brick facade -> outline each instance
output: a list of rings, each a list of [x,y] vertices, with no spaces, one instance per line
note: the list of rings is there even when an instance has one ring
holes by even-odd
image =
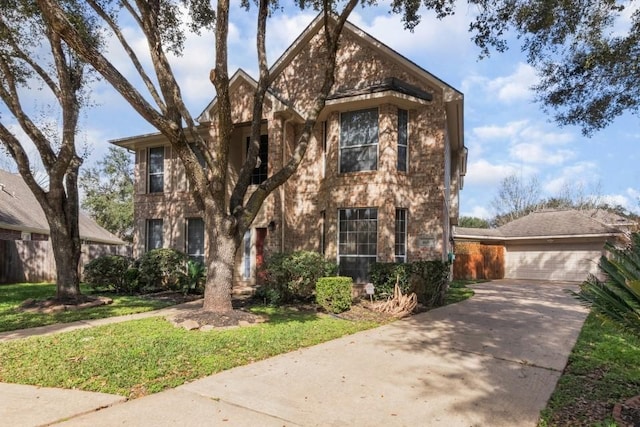
[[[268,197],[253,224],[251,257],[255,258],[256,229],[265,229],[264,256],[281,251],[306,250],[323,251],[328,259],[338,259],[338,211],[347,208],[377,208],[377,261],[394,261],[396,208],[407,209],[407,260],[445,259],[449,250],[450,224],[457,220],[457,201],[460,183],[459,157],[463,147],[460,134],[457,148],[453,150],[449,141],[452,125],[446,97],[454,93],[462,106],[461,94],[398,55],[350,24],[345,29],[341,41],[332,98],[325,108],[315,129],[304,159],[297,172],[287,182]],[[138,256],[145,251],[146,221],[154,218],[163,219],[163,246],[185,251],[185,225],[188,218],[201,216],[189,194],[183,168],[173,150],[159,135],[131,139],[121,145],[136,149],[135,235],[134,255]],[[263,129],[269,140],[268,175],[275,173],[291,155],[302,129],[302,121],[281,113],[281,101],[303,118],[321,82],[320,64],[324,55],[323,37],[317,32],[307,37],[303,33],[290,57],[280,61],[273,71],[276,76],[264,108]],[[365,109],[376,108],[378,112],[377,170],[339,173],[341,113]],[[235,125],[230,158],[229,191],[244,159],[253,95],[252,83],[242,76],[232,81],[232,115]],[[147,193],[147,148],[163,145],[165,149],[163,193]],[[394,78],[431,95],[430,101],[392,91],[376,94],[366,94],[366,89],[388,78]],[[408,171],[402,172],[397,170],[398,109],[408,110]],[[250,278],[244,279],[244,247],[237,255],[235,290],[255,284],[255,267],[252,262]],[[203,114],[209,114],[210,121],[202,121],[201,130],[211,142],[216,138],[214,104]]]
[[[45,234],[24,232],[17,230],[2,228],[0,228],[0,240],[22,240],[41,241],[45,241],[49,240],[49,236]],[[23,233],[28,234],[28,238],[23,239]]]

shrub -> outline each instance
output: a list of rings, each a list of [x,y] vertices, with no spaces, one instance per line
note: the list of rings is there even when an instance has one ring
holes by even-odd
[[[258,300],[262,302],[266,305],[273,306],[279,306],[283,301],[282,292],[279,288],[271,286],[265,284],[258,287],[255,292],[254,297]]]
[[[417,294],[419,302],[429,307],[436,307],[444,305],[446,295],[450,276],[450,263],[437,260],[432,260],[428,261],[419,261],[412,263],[411,272],[411,289]]]
[[[335,262],[325,260],[321,254],[309,251],[297,251],[292,253],[279,253],[274,255],[268,260],[262,273],[265,282],[257,292],[257,296],[269,297],[270,303],[290,302],[296,300],[307,300],[312,297],[317,280],[322,277],[334,275],[338,269]]]
[[[190,293],[201,294],[204,292],[204,285],[206,278],[206,269],[201,261],[188,260],[186,268],[186,274],[183,279],[182,291],[185,295]]]
[[[370,276],[371,280],[374,285],[376,298],[387,298],[393,296],[393,291],[397,280],[402,293],[408,293],[411,289],[410,279],[411,275],[411,264],[405,263],[390,263],[376,262],[371,265]]]
[[[328,312],[335,313],[340,313],[350,309],[352,301],[352,279],[349,277],[335,276],[337,277],[324,277],[319,279],[316,284],[316,302]]]
[[[185,268],[187,261],[186,255],[181,252],[171,249],[164,248],[160,249],[155,249],[145,253],[138,261],[139,279],[145,291],[168,290],[181,290],[185,279]]]
[[[128,294],[132,294],[139,291],[139,283],[137,279],[137,270],[133,267],[133,261],[131,258],[118,255],[106,255],[94,259],[85,265],[83,275],[84,281],[90,286],[95,289],[104,289],[118,293]]]
[[[602,256],[598,264],[600,271],[605,275],[605,280],[601,281],[596,277],[592,275],[582,284],[578,293],[569,291],[575,296],[581,300],[597,314],[618,326],[640,336],[640,233],[633,233],[631,237],[631,243],[625,248],[618,248],[608,242],[605,247],[610,254],[610,258]]]

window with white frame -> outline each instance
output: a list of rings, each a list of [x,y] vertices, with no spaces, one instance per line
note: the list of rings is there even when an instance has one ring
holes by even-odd
[[[204,264],[204,223],[202,218],[188,218],[186,222],[186,252],[189,259]]]
[[[154,147],[148,149],[148,193],[158,193],[164,191],[164,147]]]
[[[245,280],[250,279],[251,275],[251,230],[247,230],[244,235],[243,242],[243,277]]]
[[[163,219],[148,219],[146,226],[146,251],[161,248],[163,247]]]
[[[340,274],[346,276],[352,277],[356,283],[362,283],[368,281],[370,265],[377,261],[377,209],[373,208],[351,208],[351,209],[339,209],[338,254],[338,259]]]
[[[378,135],[379,121],[377,108],[368,109],[342,113],[340,120],[340,150],[339,173],[377,170],[378,150]]]
[[[398,113],[397,158],[397,171],[408,172],[408,111],[406,110],[399,109]]]
[[[403,263],[407,261],[407,209],[398,208],[395,212],[395,262],[399,263]]]

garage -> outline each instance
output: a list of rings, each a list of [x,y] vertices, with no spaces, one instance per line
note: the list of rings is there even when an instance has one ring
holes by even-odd
[[[574,281],[583,281],[589,273],[594,274],[598,273],[597,263],[603,252],[604,241],[585,243],[560,243],[530,244],[506,244],[505,249],[505,277],[515,279]]]
[[[497,228],[485,229],[455,227],[454,238],[456,243],[471,243],[482,246],[502,246],[504,250],[504,278],[515,279],[554,281],[584,281],[589,273],[599,275],[598,261],[605,252],[604,247],[606,242],[625,242],[625,231],[634,224],[622,216],[603,210],[544,210],[533,212]],[[494,279],[499,277],[482,277],[477,273],[487,270],[472,263],[463,264],[468,257],[461,254],[458,265],[454,264],[454,274],[458,273],[458,278]]]

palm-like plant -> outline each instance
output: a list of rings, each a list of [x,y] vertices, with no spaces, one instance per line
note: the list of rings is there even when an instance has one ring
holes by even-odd
[[[605,276],[605,280],[601,281],[596,277],[592,275],[581,285],[579,292],[570,292],[591,308],[594,312],[608,320],[640,336],[640,233],[632,233],[630,244],[624,248],[618,248],[608,242],[605,247],[611,253],[609,258],[602,256],[599,262],[599,268]]]

